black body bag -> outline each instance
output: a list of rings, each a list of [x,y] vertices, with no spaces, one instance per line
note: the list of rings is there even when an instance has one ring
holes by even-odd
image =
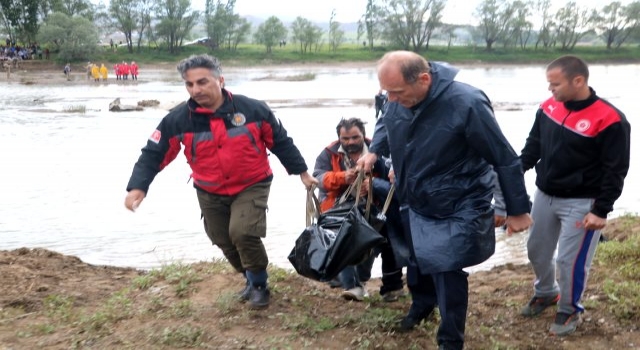
[[[342,201],[346,196],[334,207],[319,215],[319,204],[312,188],[307,194],[307,226],[296,240],[295,245],[288,257],[295,270],[301,275],[317,281],[328,281],[336,277],[341,270],[350,265],[356,265],[370,257],[375,247],[387,241],[378,231],[371,226],[365,217],[369,214],[366,209],[358,205],[358,199]],[[363,180],[360,179],[358,187],[357,194]],[[369,195],[368,202],[372,199]],[[366,203],[368,208],[370,203]]]

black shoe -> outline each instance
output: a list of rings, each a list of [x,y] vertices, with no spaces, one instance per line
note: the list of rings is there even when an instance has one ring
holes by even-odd
[[[250,300],[251,294],[251,285],[247,283],[243,289],[237,294],[237,298],[242,302],[245,302]]]
[[[261,287],[252,287],[250,293],[250,309],[258,310],[267,308],[269,306],[270,298],[270,292],[268,288],[259,286]]]
[[[463,345],[462,343],[455,345],[457,344],[447,343],[443,343],[439,344],[438,350],[454,350],[463,349]]]
[[[540,297],[534,296],[520,311],[521,315],[528,317],[532,317],[536,316],[540,314],[547,308],[557,304],[560,298],[559,293],[558,295],[546,297]]]
[[[435,306],[431,306],[419,312],[412,309],[410,309],[409,313],[400,321],[398,325],[397,330],[401,332],[407,332],[412,330],[416,326],[420,324],[422,320],[423,320],[430,316],[433,312]]]

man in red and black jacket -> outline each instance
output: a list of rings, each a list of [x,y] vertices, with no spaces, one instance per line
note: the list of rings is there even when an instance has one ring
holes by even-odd
[[[268,159],[268,150],[275,154],[290,174],[298,174],[307,189],[318,182],[308,172],[304,159],[280,122],[265,103],[240,95],[234,95],[224,88],[224,79],[218,59],[207,55],[194,55],[180,62],[177,67],[184,81],[191,98],[186,102],[174,108],[160,123],[147,142],[135,166],[127,187],[125,206],[130,210],[135,210],[143,200],[155,176],[173,160],[184,145],[184,154],[192,170],[191,174],[204,221],[205,231],[213,243],[219,247],[234,268],[245,275],[247,282],[239,297],[242,301],[249,301],[252,309],[265,309],[269,305],[270,295],[267,285],[267,272],[268,258],[262,240],[266,235],[266,217],[267,203],[273,174]]]
[[[553,335],[562,336],[574,333],[584,310],[581,301],[587,282],[589,271],[602,230],[606,226],[607,217],[622,192],[630,161],[630,125],[623,113],[606,100],[600,98],[588,84],[589,72],[587,64],[576,56],[567,55],[556,59],[547,66],[546,76],[552,97],[542,103],[536,114],[535,120],[520,156],[524,172],[535,167],[537,190],[535,194],[531,213],[534,223],[531,228],[527,245],[528,256],[536,275],[533,298],[521,309],[521,314],[528,317],[537,316],[546,308],[558,304],[556,316],[548,331]]]

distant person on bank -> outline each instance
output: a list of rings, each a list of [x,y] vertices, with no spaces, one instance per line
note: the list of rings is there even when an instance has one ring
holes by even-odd
[[[132,80],[137,80],[139,67],[135,61],[132,61],[130,65],[130,69]]]
[[[155,176],[174,159],[184,145],[184,154],[192,171],[191,175],[204,221],[204,228],[211,241],[220,248],[231,265],[246,277],[246,284],[238,296],[241,301],[249,301],[251,309],[262,309],[268,307],[270,300],[267,271],[268,259],[262,240],[266,235],[266,210],[273,173],[268,160],[268,149],[278,158],[289,174],[298,174],[306,189],[310,189],[318,181],[307,172],[308,168],[303,157],[284,127],[265,103],[242,95],[236,95],[225,89],[221,66],[217,58],[207,55],[194,55],[181,61],[177,66],[191,99],[175,108],[163,118],[156,130],[152,133],[135,166],[127,187],[126,208],[134,211],[144,199]]]
[[[90,62],[89,61],[85,67],[87,78],[87,80],[91,80],[92,76],[92,70],[93,64]]]
[[[98,64],[92,64],[91,71],[92,78],[93,78],[95,82],[99,82],[100,78],[100,68],[96,65]]]
[[[103,81],[106,81],[108,77],[108,68],[103,64],[101,64],[100,70],[100,74]]]

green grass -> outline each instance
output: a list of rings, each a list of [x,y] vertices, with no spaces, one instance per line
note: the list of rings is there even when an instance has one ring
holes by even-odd
[[[222,49],[212,50],[205,46],[197,45],[184,46],[178,53],[173,54],[161,48],[142,47],[140,51],[136,49],[131,53],[122,47],[115,53],[107,47],[100,49],[98,53],[88,59],[93,62],[109,64],[124,61],[128,62],[135,61],[141,65],[166,63],[172,65],[192,54],[208,53],[220,58],[224,66],[286,65],[295,64],[324,64],[346,62],[376,62],[385,52],[397,49],[396,47],[377,46],[372,50],[356,44],[344,44],[335,52],[330,51],[327,44],[318,49],[302,54],[296,44],[290,44],[285,47],[274,47],[272,53],[267,53],[264,46],[252,44],[240,44],[235,52]],[[626,46],[616,50],[608,50],[603,46],[579,46],[570,52],[557,49],[540,49],[536,50],[532,47],[526,49],[514,48],[496,48],[489,52],[482,46],[455,46],[449,47],[432,45],[428,50],[420,52],[430,60],[454,63],[495,63],[518,64],[546,63],[564,54],[576,54],[590,63],[607,62],[637,62],[640,58],[640,46]]]
[[[85,114],[86,112],[86,106],[84,105],[66,105],[68,106],[64,106],[64,112],[67,113],[76,113]]]
[[[600,245],[597,252],[597,258],[600,264],[610,266],[618,266],[614,273],[610,274],[604,283],[604,290],[608,299],[609,310],[619,318],[631,320],[636,319],[640,316],[640,235],[632,235],[624,242],[611,241]],[[629,215],[618,219],[623,220],[623,227],[626,222],[630,223],[639,221],[637,216]]]
[[[198,347],[201,343],[201,338],[204,333],[202,329],[187,324],[174,328],[167,327],[163,330],[162,334],[158,339],[161,344],[174,347]]]
[[[193,269],[191,265],[180,263],[175,263],[163,266],[160,270],[154,270],[149,273],[152,277],[161,279],[175,286],[176,295],[180,297],[185,297],[190,291],[194,282],[200,281],[201,277]]]

